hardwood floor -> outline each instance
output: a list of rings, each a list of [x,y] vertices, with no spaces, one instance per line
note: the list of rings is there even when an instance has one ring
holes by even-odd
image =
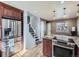
[[[23,51],[25,50],[23,50],[16,54],[11,57],[46,57],[44,56],[43,55],[42,50],[43,46],[42,48],[42,43],[38,44],[40,45],[34,47],[34,48],[27,50]]]
[[[16,53],[21,50],[22,50],[21,39],[21,37],[17,37],[19,38],[15,38],[14,49],[15,47],[15,53]]]

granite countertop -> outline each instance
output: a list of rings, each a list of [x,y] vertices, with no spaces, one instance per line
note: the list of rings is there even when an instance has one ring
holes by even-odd
[[[73,39],[73,40],[78,47],[79,49],[79,37],[73,37],[76,39]]]
[[[70,36],[68,37],[72,38],[75,43],[78,47],[79,49],[79,37],[77,36]]]
[[[53,39],[53,36],[47,35],[43,37],[43,38],[51,40]]]

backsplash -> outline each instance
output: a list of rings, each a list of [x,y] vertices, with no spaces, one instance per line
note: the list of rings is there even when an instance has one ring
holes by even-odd
[[[53,34],[51,35],[55,37],[58,39],[68,41],[69,38],[75,39],[73,37],[65,35],[61,35]]]

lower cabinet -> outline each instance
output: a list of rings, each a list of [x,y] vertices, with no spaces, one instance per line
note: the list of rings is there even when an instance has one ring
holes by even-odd
[[[46,38],[44,38],[43,41],[43,55],[48,57],[52,57],[52,40],[50,40]]]
[[[76,50],[78,50],[77,55],[78,58],[79,56],[79,48]]]
[[[0,49],[0,57],[2,57],[2,51]]]
[[[75,52],[75,56],[78,57],[79,57],[79,48],[76,48]]]
[[[76,44],[75,46],[75,52],[74,50],[75,54],[75,57],[79,57],[79,48]]]

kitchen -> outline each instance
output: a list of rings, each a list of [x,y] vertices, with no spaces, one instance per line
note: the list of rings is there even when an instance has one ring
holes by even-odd
[[[13,54],[20,48],[28,50],[25,48],[29,47],[33,47],[33,43],[35,47],[34,48],[34,52],[32,48],[30,54],[29,51],[25,53],[24,57],[25,56],[32,56],[30,57],[35,56],[36,58],[37,54],[39,57],[40,55],[45,57],[45,56],[50,57],[79,57],[79,52],[78,54],[79,50],[79,14],[76,16],[77,15],[73,16],[72,16],[74,13],[74,11],[73,10],[78,8],[75,8],[77,6],[79,6],[79,3],[78,5],[74,4],[76,2],[66,2],[65,1],[66,5],[65,7],[64,4],[60,4],[60,2],[56,3],[58,2],[44,2],[42,4],[46,3],[47,5],[43,5],[45,6],[44,7],[46,6],[46,10],[47,10],[45,13],[48,11],[50,11],[50,13],[51,13],[53,9],[54,11],[53,10],[53,15],[51,19],[51,20],[47,18],[47,19],[40,18],[34,17],[34,19],[32,14],[31,16],[30,12],[28,13],[24,13],[24,15],[27,17],[24,17],[24,21],[25,20],[24,23],[25,25],[23,29],[23,11],[21,9],[20,12],[19,11],[17,8],[5,5],[1,5],[4,6],[3,11],[4,9],[3,13],[4,11],[3,15],[7,15],[5,16],[10,17],[9,19],[1,18],[0,23],[1,21],[0,26],[0,40],[3,40],[4,35],[2,37],[2,33],[5,34],[7,35],[5,36],[11,37],[9,36],[10,34],[11,33],[13,33],[10,35],[14,38],[11,38],[14,40],[10,42],[14,42],[15,39],[15,43],[13,44],[13,48],[17,49],[14,51],[13,52]],[[27,21],[26,19],[30,19],[34,21],[35,22],[31,24],[35,25],[35,29],[37,30],[37,33],[41,39],[42,40],[38,39],[42,42],[43,41],[43,45],[42,45],[39,47],[38,48],[39,44],[36,46],[35,43],[35,41],[33,37],[31,37],[33,36],[28,34],[33,33],[35,32],[31,31],[30,31],[26,28],[29,26],[26,26]],[[19,6],[19,3],[20,3],[24,4],[25,6],[24,8],[27,9],[26,7],[27,5],[28,7],[27,3],[30,5],[30,1],[29,3],[27,2],[23,3],[25,2],[18,2],[16,4],[15,2],[13,3]],[[51,9],[51,11],[49,10],[48,5],[48,3],[50,7],[51,7],[52,3],[57,4],[54,6],[52,7],[55,7],[55,8],[51,8]],[[16,45],[18,44],[15,44],[18,37],[18,40],[20,36],[21,38],[19,39],[21,39],[22,37],[22,40],[20,40],[20,43],[20,44]],[[58,19],[54,18],[59,15],[55,13],[58,13],[59,10],[59,13],[60,11],[59,16],[61,15],[61,16],[60,20],[58,17]],[[11,56],[12,54],[10,55],[1,54],[4,58],[4,56],[8,57],[6,56]],[[2,48],[2,43],[4,42],[0,41],[1,42],[0,46],[1,45],[0,47]],[[71,3],[73,3],[68,5],[71,6],[69,7],[66,6],[69,6],[66,4]],[[39,6],[39,2],[40,4],[41,6],[41,3],[39,1],[37,5]],[[57,5],[60,5],[57,8],[59,9],[55,9],[57,7],[56,6]],[[70,9],[71,13],[66,12],[69,11]],[[42,8],[40,5],[40,8],[38,9],[42,9]],[[6,14],[10,12],[12,14]],[[67,14],[70,14],[68,18]],[[21,43],[22,47],[19,47],[20,45]],[[74,7],[70,7],[73,6],[72,5],[76,6]],[[18,27],[16,27],[17,25],[15,24],[18,24]],[[79,11],[75,10],[77,11],[78,14],[79,12]],[[26,37],[23,39],[23,37],[22,36]],[[42,46],[43,47],[43,51],[42,50]],[[5,54],[7,51],[6,52],[3,51]],[[40,51],[42,51],[42,52],[40,54]],[[40,13],[39,11],[38,15]],[[19,13],[19,17],[18,14],[18,12]],[[30,18],[28,17],[29,15],[30,17]],[[8,23],[8,25],[5,24]],[[8,7],[10,8],[9,10]],[[10,33],[9,33],[7,32],[11,32]],[[20,34],[18,35],[15,34]],[[51,5],[49,4],[51,3]],[[61,9],[60,7],[61,5]],[[35,8],[37,8],[36,6]],[[72,17],[70,17],[71,15]],[[43,40],[42,39],[43,36]],[[24,43],[24,47],[23,45]],[[12,50],[14,49],[10,49]],[[37,52],[38,50],[38,54]],[[41,54],[43,53],[43,55]],[[34,9],[34,6],[33,7]],[[67,11],[66,9],[67,8]],[[42,13],[42,10],[41,11]],[[40,21],[41,20],[43,21]],[[6,28],[8,29],[5,29]],[[18,31],[15,31],[16,30]],[[29,31],[26,31],[27,30]],[[28,54],[30,55],[27,55]]]
[[[49,21],[48,20],[47,25],[49,22],[51,27],[48,31],[47,29],[47,35],[46,34],[44,38],[43,36],[43,53],[45,56],[52,57],[79,57],[79,25],[78,21],[79,23],[79,18],[77,17],[73,18],[70,18],[57,20]],[[48,30],[49,27],[47,27]]]

